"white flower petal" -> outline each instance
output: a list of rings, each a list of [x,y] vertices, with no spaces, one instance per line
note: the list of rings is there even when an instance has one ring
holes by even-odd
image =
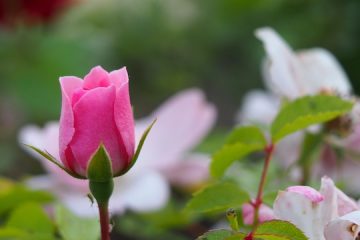
[[[343,69],[333,55],[325,49],[317,48],[302,51],[295,53],[287,43],[282,39],[280,35],[270,28],[261,28],[256,31],[256,36],[263,42],[268,57],[264,65],[264,77],[265,83],[273,92],[281,97],[283,96],[292,99],[305,95],[317,94],[322,91],[330,91],[344,95],[349,95],[353,89]]]
[[[151,211],[158,210],[165,206],[168,200],[170,195],[170,191],[169,186],[165,178],[160,174],[156,172],[152,171],[139,171],[136,175],[125,175],[121,177],[115,179],[115,186],[113,194],[109,204],[110,210],[114,213],[121,213],[125,209],[130,209],[134,211],[141,212]]]
[[[360,235],[360,211],[354,211],[343,216],[330,222],[325,228],[324,232],[326,240],[355,240],[359,239]]]
[[[285,96],[292,99],[300,96],[305,94],[305,88],[304,90],[301,81],[299,80],[303,78],[299,75],[302,74],[300,66],[295,54],[288,44],[271,28],[266,27],[266,28],[257,29],[255,34],[264,44],[265,49],[268,57],[264,65],[264,76],[265,84],[276,94],[280,96]]]
[[[252,124],[269,125],[273,120],[276,115],[278,110],[280,106],[280,100],[273,95],[264,91],[258,90],[253,90],[246,94],[242,101],[243,103],[238,114],[237,113],[236,120],[237,122],[243,124]]]
[[[324,49],[320,48],[314,48],[312,49],[305,50],[297,53],[297,57],[301,63],[302,70],[304,74],[303,77],[304,84],[303,85],[306,89],[306,94],[314,94],[318,93],[323,90],[329,90],[346,96],[350,94],[352,90],[351,85],[344,71],[334,56],[328,51]]]

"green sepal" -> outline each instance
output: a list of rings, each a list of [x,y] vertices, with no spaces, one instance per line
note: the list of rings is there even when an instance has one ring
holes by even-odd
[[[59,160],[56,159],[56,158],[46,151],[43,151],[36,147],[28,144],[23,144],[26,146],[30,148],[35,151],[46,159],[50,161],[50,162],[54,164],[61,169],[73,177],[80,179],[86,179],[86,177],[81,176],[78,174],[68,169],[61,164]]]
[[[99,206],[101,206],[107,204],[112,194],[114,186],[113,180],[112,178],[107,181],[103,182],[99,182],[89,181],[89,186],[91,193],[96,200]]]
[[[87,177],[90,181],[99,182],[105,182],[113,178],[111,161],[109,157],[103,144],[100,144],[99,148],[97,149],[95,153],[91,158],[88,164],[87,169]]]
[[[156,118],[146,129],[143,133],[138,145],[138,146],[132,159],[131,158],[131,162],[127,168],[119,173],[120,174],[116,174],[115,177],[120,176],[124,174],[130,170],[134,165],[136,162],[138,158],[144,143],[150,131],[157,120]]]
[[[89,187],[92,195],[96,200],[99,206],[102,205],[107,204],[110,197],[113,191],[113,185],[114,185],[113,181],[112,166],[111,161],[103,144],[100,144],[100,146],[92,157],[88,164],[87,171],[87,176],[89,180]]]

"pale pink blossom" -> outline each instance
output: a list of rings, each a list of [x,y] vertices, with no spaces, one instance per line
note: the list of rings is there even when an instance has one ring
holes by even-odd
[[[216,116],[216,111],[213,105],[207,102],[202,91],[195,89],[189,89],[181,92],[172,97],[163,104],[148,117],[136,121],[136,128],[135,132],[137,143],[145,129],[153,119],[158,118],[156,123],[149,134],[136,164],[126,175],[114,179],[115,183],[114,193],[110,199],[109,207],[112,213],[120,214],[127,209],[140,212],[156,210],[164,206],[168,201],[170,183],[182,187],[190,187],[206,181],[209,176],[208,169],[209,158],[206,154],[198,153],[191,153],[192,149],[204,138],[214,124]],[[54,193],[66,206],[79,215],[88,216],[96,216],[97,212],[96,206],[92,206],[86,196],[88,192],[87,181],[72,178],[36,153],[28,151],[38,159],[47,171],[46,175],[29,179],[28,183],[31,187],[46,189]],[[58,146],[59,123],[51,121],[42,128],[34,126],[27,126],[22,129],[19,135],[19,142],[31,144],[47,151],[59,159]]]
[[[337,189],[333,182],[330,178],[322,177],[321,187],[319,192],[312,188],[305,186],[298,186],[290,187],[285,191],[280,191],[275,201],[273,206],[275,217],[279,219],[289,221],[295,225],[304,232],[307,237],[311,240],[320,240],[331,239],[329,238],[325,238],[324,233],[326,226],[332,221],[337,219],[347,213],[359,210],[359,208],[353,199],[346,196],[341,190]],[[337,231],[341,231],[340,227]]]

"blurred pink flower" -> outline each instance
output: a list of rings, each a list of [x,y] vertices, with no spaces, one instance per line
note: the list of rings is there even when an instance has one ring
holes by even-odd
[[[59,139],[59,146],[60,158],[66,168],[80,176],[87,177],[87,167],[91,158],[102,143],[111,159],[113,175],[118,175],[130,165],[134,154],[135,144],[134,122],[132,109],[130,101],[128,82],[129,81],[126,67],[109,73],[99,66],[91,69],[90,73],[85,76],[84,80],[72,76],[60,77],[60,81],[62,94],[62,107],[60,120]]]
[[[254,217],[255,211],[254,205],[250,203],[247,203],[242,205],[242,215],[244,224],[248,225],[252,225],[254,221]],[[264,204],[261,204],[258,214],[259,219],[259,223],[260,223],[271,220],[275,218],[273,210],[268,206]]]
[[[359,208],[355,201],[344,194],[341,190],[337,189],[333,182],[330,178],[322,177],[320,192],[307,186],[296,186],[290,187],[285,191],[280,191],[275,201],[273,206],[275,217],[279,219],[289,221],[295,225],[304,232],[307,237],[311,240],[338,239],[337,240],[344,238],[325,238],[324,232],[333,221],[338,221],[339,217],[343,216],[351,212],[359,210]],[[339,234],[345,234],[345,231],[344,231]],[[338,227],[338,231],[343,230]]]
[[[127,209],[140,212],[156,210],[164,206],[169,198],[169,183],[183,187],[198,184],[207,180],[209,157],[205,154],[189,152],[205,137],[215,122],[216,112],[214,106],[206,101],[203,92],[197,89],[189,89],[181,92],[172,97],[163,104],[148,117],[136,121],[136,128],[135,132],[137,143],[144,130],[154,118],[158,119],[148,136],[137,162],[131,170],[125,175],[115,179],[115,188],[109,204],[111,213],[120,214]],[[54,193],[67,206],[78,215],[89,216],[96,216],[97,210],[95,206],[91,206],[86,196],[88,192],[87,181],[72,178],[40,156],[30,151],[42,164],[49,174],[29,179],[28,183],[31,187],[46,189]],[[58,158],[58,144],[59,124],[55,122],[50,122],[42,129],[35,126],[27,126],[22,129],[19,135],[19,142],[32,144],[46,150]]]

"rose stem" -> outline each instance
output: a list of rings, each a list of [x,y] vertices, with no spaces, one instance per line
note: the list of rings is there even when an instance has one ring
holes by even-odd
[[[101,231],[101,240],[110,240],[110,224],[109,217],[108,204],[107,202],[105,203],[99,204],[99,212]]]

